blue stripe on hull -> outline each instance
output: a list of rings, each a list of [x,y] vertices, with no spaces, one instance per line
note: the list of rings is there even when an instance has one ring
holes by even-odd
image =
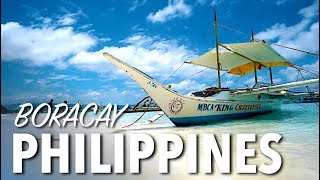
[[[177,126],[187,126],[203,124],[211,124],[215,123],[222,122],[222,120],[230,120],[235,119],[252,116],[264,114],[272,112],[272,110],[268,110],[264,111],[254,112],[249,112],[233,114],[218,115],[200,116],[188,117],[170,118],[171,121]]]

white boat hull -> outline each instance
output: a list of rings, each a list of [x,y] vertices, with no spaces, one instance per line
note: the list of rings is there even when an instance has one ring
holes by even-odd
[[[268,113],[274,111],[281,109],[281,97],[277,97],[277,99],[272,100],[268,99],[270,98],[266,93],[263,98],[268,100],[262,100],[262,98],[257,101],[244,101],[238,100],[220,101],[216,100],[202,101],[193,101],[187,100],[183,98],[179,101],[185,101],[184,106],[176,113],[172,113],[172,108],[168,108],[169,112],[167,115],[174,124],[178,126],[185,126],[192,125],[213,123],[222,122],[225,120],[233,120],[238,119],[242,117],[251,116]],[[180,100],[177,98],[176,102]],[[176,112],[178,109],[175,109]]]
[[[179,94],[164,86],[142,72],[107,53],[104,53],[104,56],[120,68],[122,69],[145,90],[148,95],[153,99],[173,123],[178,126],[184,126],[219,122],[226,119],[237,119],[244,116],[249,116],[266,113],[281,109],[283,95],[279,94],[270,94],[272,93],[259,94],[239,95],[233,94],[229,91],[222,91],[211,97],[205,98],[195,97]]]

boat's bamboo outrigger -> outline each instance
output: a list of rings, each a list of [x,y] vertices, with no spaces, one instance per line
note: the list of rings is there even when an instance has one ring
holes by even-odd
[[[103,55],[109,60],[124,71],[143,88],[148,95],[153,99],[166,115],[176,126],[181,126],[216,122],[225,119],[231,119],[239,117],[264,113],[279,110],[281,105],[284,94],[276,92],[286,89],[311,85],[319,85],[319,79],[315,79],[279,85],[273,85],[272,72],[271,67],[284,66],[295,67],[263,41],[261,42],[255,42],[252,35],[252,42],[244,43],[229,44],[225,45],[218,42],[218,37],[216,12],[214,12],[214,19],[216,47],[215,51],[212,50],[187,63],[189,63],[217,70],[218,74],[218,89],[210,89],[211,93],[209,96],[201,94],[191,93],[187,95],[180,94],[166,87],[141,71],[129,65],[108,53],[104,52]],[[221,87],[221,79],[220,70],[237,75],[245,75],[254,72],[256,85],[252,88],[246,89],[230,89]],[[265,87],[258,83],[257,72],[257,65],[258,69],[265,68],[269,69],[271,86]],[[229,51],[219,51],[219,46],[220,46]]]

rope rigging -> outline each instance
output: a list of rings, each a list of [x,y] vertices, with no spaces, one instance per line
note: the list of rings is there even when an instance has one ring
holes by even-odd
[[[305,78],[303,76],[301,71],[306,72],[304,73],[309,73],[311,75],[315,77],[319,77],[319,72],[313,69],[308,68],[296,65],[297,64],[290,63],[293,64],[293,67],[296,68],[303,78],[305,81]],[[319,54],[312,52],[291,47],[282,45],[280,44],[274,43],[270,43],[263,40],[260,40],[256,38],[255,37],[254,41],[263,41],[269,44],[270,44],[281,47],[286,48],[292,50],[298,51],[304,53],[315,56],[319,56]],[[229,30],[240,34],[250,38],[253,36],[248,34],[247,34],[240,31],[234,29],[221,24],[218,24],[218,26],[222,27]],[[310,90],[309,86],[306,86],[308,92],[311,94],[311,88]],[[315,104],[318,106],[320,106],[317,103]],[[297,79],[298,81],[298,78],[299,74],[298,74]]]
[[[219,79],[216,79],[210,86],[210,87],[214,85],[217,81]],[[229,71],[225,71],[220,77],[221,78]]]
[[[200,41],[198,43],[193,49],[193,50],[186,59],[187,60],[184,60],[182,64],[167,78],[163,83],[163,84],[169,80],[185,63],[194,53],[204,39],[209,33],[212,29],[212,27],[210,27],[206,33],[202,35],[202,37]]]
[[[209,30],[205,33],[202,35],[201,39],[193,49],[188,56],[182,63],[168,78],[164,80],[162,84],[166,83],[187,61],[195,52],[199,46],[205,38],[213,28],[213,26],[210,26]],[[291,47],[275,43],[270,43],[263,40],[260,40],[256,38],[252,40],[255,41],[261,41],[265,42],[269,44],[288,49],[293,50],[307,54],[315,56],[319,56],[319,54],[312,52]],[[298,70],[298,74],[297,79],[298,81],[299,72],[304,80],[305,80],[304,76],[302,75],[301,71],[303,71],[312,75],[315,76],[319,77],[319,72],[315,70],[308,68],[296,65],[297,64],[290,63],[294,65],[292,66]],[[126,128],[130,127],[139,121],[144,115],[148,110],[153,100],[151,99],[148,106],[147,107],[141,115],[134,121],[128,125],[122,127],[122,128]],[[253,36],[242,32],[218,23],[216,24],[221,27],[240,34],[247,37],[251,38]],[[198,74],[203,72],[208,69],[210,69],[207,67],[191,75],[184,78],[177,83],[180,83]],[[308,85],[306,87],[308,92],[311,94],[311,90]],[[228,71],[225,71],[220,77],[220,78],[224,76]],[[218,79],[216,79],[210,86],[210,87],[214,85]],[[235,82],[239,81],[243,76],[240,76]],[[184,55],[181,59],[183,60],[183,57],[185,57]],[[319,107],[317,103],[315,104]],[[233,75],[232,78],[234,77]]]
[[[204,72],[204,71],[210,69],[206,67],[207,68],[201,69],[203,70],[198,71],[191,75],[186,77],[178,82],[179,83],[180,83],[198,74]]]
[[[282,45],[274,43],[271,43],[267,42],[268,44],[272,44],[277,46],[289,49],[294,50],[305,53],[310,55],[319,56],[319,54],[302,50],[295,48]],[[319,74],[319,72],[315,70],[310,69],[293,64],[296,69],[299,69],[310,74],[314,76],[318,76]],[[195,49],[199,46],[200,42],[199,42],[192,52],[184,62],[164,81],[164,83],[174,75],[182,66],[191,56],[195,51]],[[218,26],[219,26],[232,31],[243,35],[251,38],[253,36],[234,29],[221,24],[218,24]],[[209,68],[205,68],[179,81],[178,83],[185,81],[185,80],[190,78],[197,74],[198,74],[208,69]],[[256,38],[253,40],[258,41],[263,41]],[[210,32],[211,28],[209,30],[205,35]],[[202,38],[203,39],[205,36],[202,37]]]
[[[208,31],[204,34],[203,34],[201,39],[198,43],[194,48],[193,50],[189,55],[177,69],[165,80],[164,80],[162,84],[166,83],[178,70],[182,67],[185,63],[194,53],[198,47],[204,39],[209,33],[212,29],[212,27],[210,27]],[[137,119],[131,123],[127,125],[122,127],[122,128],[126,128],[130,127],[139,121],[144,115],[148,110],[151,104],[152,100],[153,101],[152,98],[149,104],[142,114]],[[209,68],[206,68],[192,75],[193,76],[204,71]],[[187,79],[188,78],[184,78],[184,79],[179,82],[179,83]]]
[[[298,70],[303,71],[312,75],[316,77],[319,77],[319,72],[315,70],[308,68],[304,68],[306,67],[299,66],[295,64],[292,65],[294,65],[294,69],[295,68]]]
[[[280,44],[274,43],[270,43],[265,41],[266,43],[274,45],[285,48],[301,52],[305,53],[310,55],[319,56],[319,54],[312,52],[311,52],[304,50],[299,49],[287,46],[282,45]],[[243,35],[247,37],[251,38],[252,35],[247,34],[242,32],[229,27],[225,26],[221,24],[218,24],[218,26],[222,27],[229,30]],[[261,40],[256,38],[253,40],[258,41],[263,41],[265,40]]]
[[[319,54],[311,52],[305,51],[306,50],[302,50],[295,48],[286,46],[279,44],[273,43],[273,45],[274,45],[285,48],[297,51],[305,53],[310,55],[319,56]]]

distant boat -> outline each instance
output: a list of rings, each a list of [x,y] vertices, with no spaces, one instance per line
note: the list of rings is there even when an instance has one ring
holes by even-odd
[[[314,85],[319,85],[319,79],[314,79],[277,85],[273,84],[271,68],[283,66],[286,67],[295,67],[264,41],[228,44],[220,44],[218,40],[216,16],[215,15],[216,48],[187,63],[206,67],[217,70],[218,76],[218,86],[201,91],[196,92],[192,92],[187,95],[183,95],[176,92],[156,81],[146,74],[106,52],[102,53],[105,57],[125,72],[143,88],[146,92],[158,105],[169,119],[177,126],[185,126],[212,123],[218,122],[227,119],[235,119],[245,116],[249,116],[266,113],[278,110],[281,110],[281,104],[285,94],[280,92],[285,89]],[[227,73],[238,75],[246,75],[253,72],[255,77],[255,85],[251,88],[236,89],[222,88],[220,71],[227,71]],[[267,68],[270,72],[271,83],[264,83],[258,82],[257,69]],[[219,51],[219,47],[224,48],[224,51]]]
[[[304,92],[291,92],[286,94],[284,98],[283,104],[300,103],[319,103],[319,93],[317,92],[312,92],[308,93]]]

